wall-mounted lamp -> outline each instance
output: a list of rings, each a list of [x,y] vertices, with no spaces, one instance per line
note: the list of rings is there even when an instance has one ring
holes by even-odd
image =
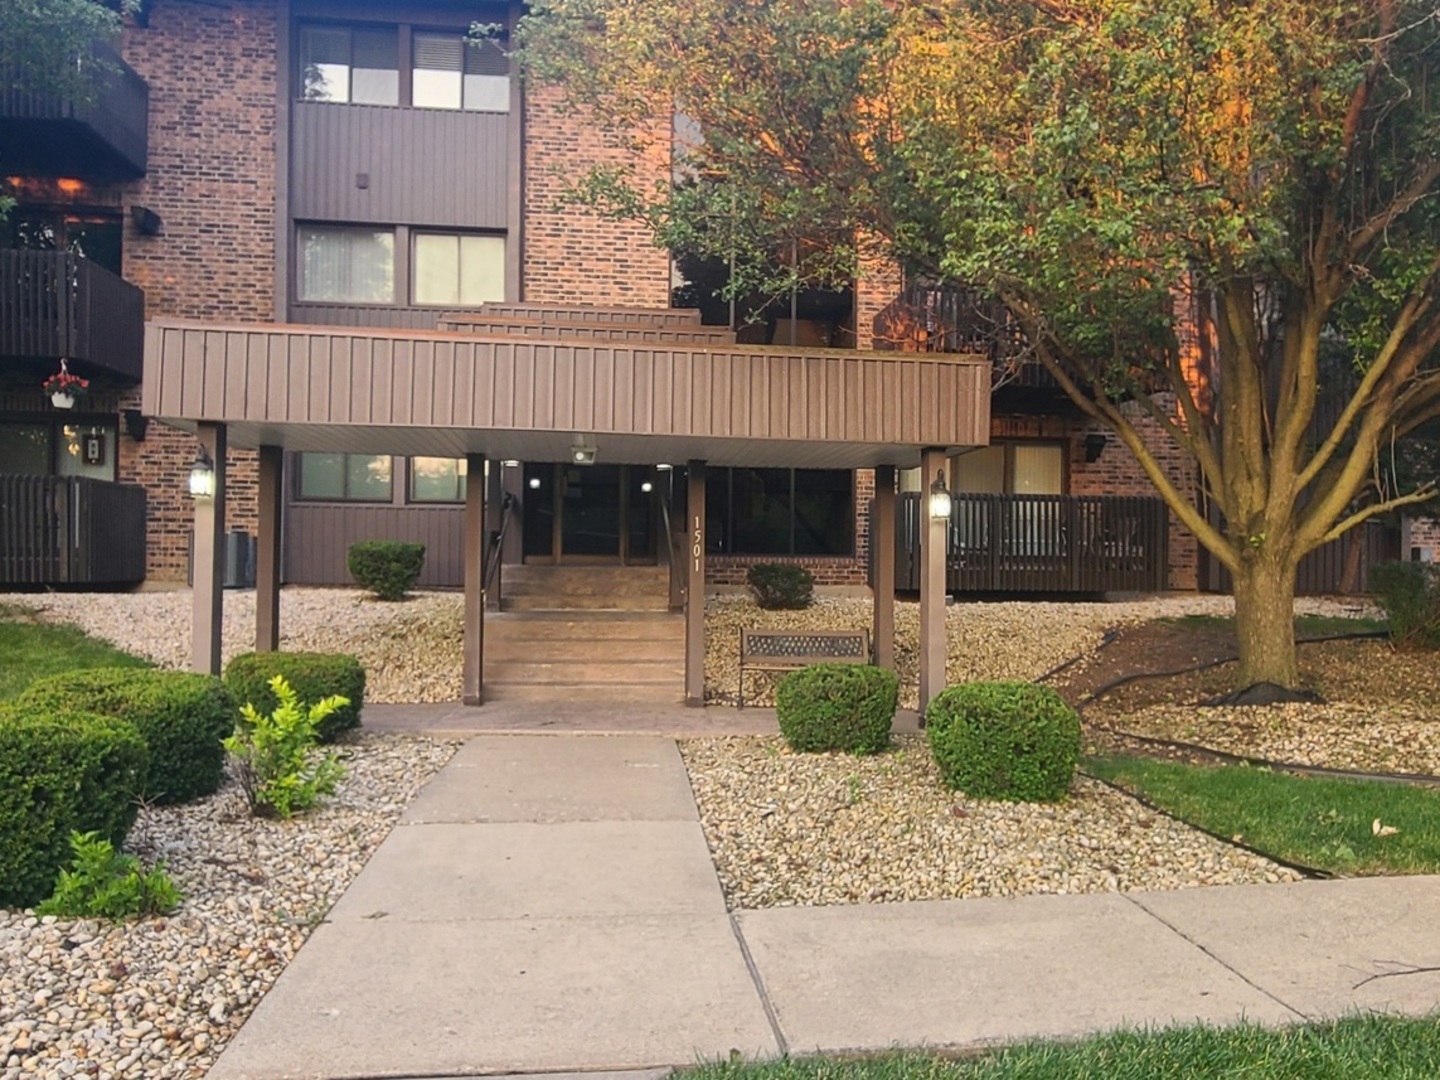
[[[164,235],[164,226],[162,218],[149,208],[138,205],[132,205],[130,209],[132,223],[139,234],[150,236],[159,236]]]
[[[215,465],[203,446],[198,449],[196,458],[190,469],[188,481],[189,495],[197,500],[214,498],[216,487]]]
[[[640,484],[640,491],[647,494],[653,492],[653,483],[647,479]]]
[[[952,503],[951,494],[946,486],[943,469],[939,469],[935,480],[930,487],[929,510],[931,518],[938,520],[948,520],[951,515]]]
[[[121,414],[126,432],[134,441],[139,442],[144,441],[148,429],[149,419],[138,409],[128,408],[123,410]]]
[[[501,462],[502,468],[515,468],[520,466],[520,461],[515,459],[506,459]]]
[[[574,464],[586,466],[594,464],[597,458],[598,452],[597,448],[591,445],[585,445],[577,443],[571,447],[571,459]]]
[[[657,471],[669,471],[673,470],[673,465],[666,463],[660,463],[655,466]]]
[[[1096,462],[1102,455],[1108,443],[1107,437],[1102,433],[1095,432],[1086,435],[1084,442],[1085,460],[1088,463]]]

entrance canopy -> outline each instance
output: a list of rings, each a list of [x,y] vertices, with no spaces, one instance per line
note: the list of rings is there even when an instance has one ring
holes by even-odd
[[[452,457],[478,453],[501,459],[565,460],[577,442],[596,447],[601,462],[642,463],[706,460],[712,465],[844,468],[917,465],[921,449],[985,445],[989,436],[990,366],[986,357],[724,345],[525,339],[440,331],[386,330],[279,325],[224,325],[161,321],[147,325],[142,407],[147,414],[184,428],[210,422],[227,425],[231,446]]]

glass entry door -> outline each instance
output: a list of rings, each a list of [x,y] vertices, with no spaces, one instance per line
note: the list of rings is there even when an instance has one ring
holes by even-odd
[[[656,562],[654,523],[657,517],[653,469],[647,466],[591,465],[528,463],[524,466],[523,516],[524,526],[524,555],[527,562],[649,564]]]

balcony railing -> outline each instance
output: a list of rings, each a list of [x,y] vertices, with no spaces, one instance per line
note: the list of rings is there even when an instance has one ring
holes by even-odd
[[[0,475],[0,586],[31,585],[131,585],[143,580],[146,572],[146,491],[141,487],[76,477]]]
[[[142,177],[147,169],[148,139],[148,85],[107,43],[95,42],[91,54],[102,68],[92,100],[80,103],[53,94],[0,91],[0,157],[7,175],[73,178],[93,182],[107,182]]]
[[[127,379],[141,379],[144,326],[144,296],[142,290],[72,252],[5,250],[0,252],[0,357],[48,360],[66,358]]]
[[[947,592],[956,593],[1162,591],[1167,585],[1167,513],[1159,498],[1112,496],[961,495],[953,496],[946,557]],[[897,510],[897,590],[918,591],[920,580],[919,534],[923,499],[919,494],[904,494]]]
[[[1016,321],[1004,304],[973,289],[954,286],[907,286],[897,303],[893,319],[895,333],[902,334],[908,346],[931,352],[967,353],[989,355],[993,366],[993,381],[996,387],[1009,386],[1058,391],[1058,384],[1031,351],[1028,342]]]

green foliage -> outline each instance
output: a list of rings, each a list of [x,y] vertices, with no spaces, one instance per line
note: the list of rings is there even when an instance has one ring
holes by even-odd
[[[163,804],[183,802],[215,793],[224,779],[224,739],[233,731],[237,714],[236,700],[219,678],[194,673],[128,668],[99,668],[52,676],[38,681],[17,700],[17,708],[39,713],[79,711],[116,717],[132,724],[148,745],[150,763],[144,798]]]
[[[784,676],[776,690],[776,710],[780,731],[791,749],[802,752],[842,751],[860,754],[878,753],[889,747],[892,724],[898,701],[898,679],[893,671],[867,664],[815,664]]]
[[[977,682],[947,688],[931,701],[925,713],[926,729],[931,749],[946,785],[975,798],[1021,801],[1054,801],[1065,798],[1080,754],[1081,732],[1078,716],[1052,688],[1017,682]]]
[[[752,565],[747,571],[746,582],[759,607],[763,609],[791,610],[808,608],[813,601],[814,580],[813,573],[801,566],[784,563],[762,563]]]
[[[145,781],[149,755],[143,739],[131,724],[114,718],[82,713],[41,714],[0,708],[0,906],[29,906],[48,896],[67,857],[68,837],[75,831],[94,832],[115,844],[122,843],[134,820]]]
[[[1392,639],[1400,647],[1440,649],[1440,563],[1395,562],[1371,566],[1370,581],[1377,600],[1386,615]]]
[[[1416,1019],[1373,1013],[1320,1023],[1276,1028],[1244,1023],[1228,1027],[1192,1025],[1158,1029],[1114,1031],[1078,1040],[1022,1042],[978,1054],[934,1056],[918,1053],[792,1057],[752,1063],[735,1060],[704,1064],[684,1074],[685,1080],[1145,1080],[1429,1080],[1440,1073],[1440,1022],[1434,1016]]]
[[[384,601],[398,601],[403,599],[418,579],[423,569],[426,548],[424,544],[390,541],[361,541],[350,545],[347,564],[349,571],[359,585],[372,593],[375,598]]]
[[[1305,777],[1246,767],[1202,767],[1138,758],[1107,758],[1087,761],[1086,771],[1141,793],[1166,812],[1223,837],[1239,836],[1247,845],[1289,861],[1345,875],[1426,874],[1440,873],[1440,791],[1399,784]]]
[[[128,918],[171,913],[178,905],[183,896],[170,879],[162,861],[147,872],[134,856],[118,853],[111,842],[96,832],[73,832],[68,840],[73,855],[70,867],[62,871],[53,893],[35,909],[38,914],[65,917],[105,918],[118,921]]]
[[[302,701],[317,701],[336,696],[344,698],[346,703],[327,714],[319,724],[317,735],[320,742],[328,743],[360,725],[366,685],[366,673],[358,659],[352,655],[305,652],[242,653],[232,659],[225,669],[224,679],[238,702],[249,702],[262,712],[272,711],[281,704],[272,689],[273,676],[282,675]]]
[[[147,662],[120,650],[106,642],[90,637],[74,626],[28,622],[29,615],[20,611],[0,615],[0,702],[12,700],[38,679],[54,674],[96,667],[149,667]]]
[[[259,816],[277,815],[285,819],[314,806],[320,797],[331,793],[345,772],[334,753],[316,752],[318,726],[338,708],[349,703],[341,696],[330,696],[306,707],[281,674],[270,679],[269,689],[280,704],[271,712],[261,713],[248,701],[241,709],[242,721],[224,745],[236,761],[238,777],[253,813]]]

